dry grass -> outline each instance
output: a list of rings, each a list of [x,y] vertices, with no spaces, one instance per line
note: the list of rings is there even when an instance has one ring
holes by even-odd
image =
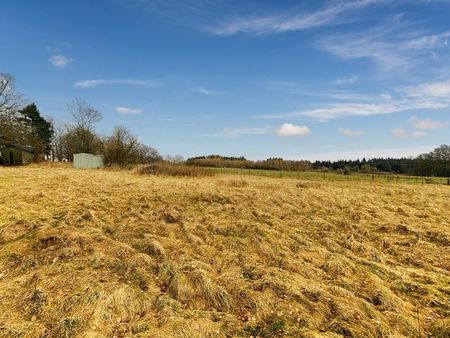
[[[132,171],[76,170],[61,166],[31,166],[18,168],[0,168],[0,337],[291,337],[387,337],[450,336],[450,231],[449,188],[445,186],[390,185],[370,182],[340,182],[246,177],[245,181],[232,176],[191,178],[139,175]]]
[[[145,175],[175,176],[200,177],[209,176],[213,176],[214,174],[213,172],[204,168],[200,167],[193,166],[189,166],[182,164],[173,163],[167,162],[160,162],[149,165],[143,166],[138,169],[138,173]]]

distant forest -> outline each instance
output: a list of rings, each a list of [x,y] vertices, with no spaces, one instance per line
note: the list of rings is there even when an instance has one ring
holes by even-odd
[[[344,174],[349,174],[357,172],[366,173],[391,173],[420,176],[450,177],[450,145],[442,145],[429,153],[423,154],[413,158],[380,158],[356,160],[320,161],[313,162],[302,160],[298,161],[290,160],[284,160],[281,158],[270,158],[265,160],[255,161],[248,160],[244,157],[228,157],[217,155],[194,157],[187,159],[186,164],[199,166],[210,167],[240,168],[251,169],[281,170],[294,171],[306,171],[310,170],[333,171]]]

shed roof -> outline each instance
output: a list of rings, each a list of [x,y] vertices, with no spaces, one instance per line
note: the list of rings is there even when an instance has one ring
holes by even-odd
[[[4,148],[11,148],[32,153],[34,152],[34,148],[32,146],[28,145],[13,144],[9,144]]]

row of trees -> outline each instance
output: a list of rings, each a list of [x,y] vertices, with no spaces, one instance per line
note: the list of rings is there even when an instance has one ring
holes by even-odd
[[[413,158],[390,158],[384,159],[382,158],[355,160],[323,161],[317,161],[312,164],[312,168],[316,170],[333,170],[337,171],[370,173],[375,172],[391,172],[408,175],[425,176],[450,177],[450,145],[442,145],[429,153],[423,154]]]
[[[311,163],[308,161],[298,161],[284,160],[281,158],[269,158],[265,160],[255,161],[249,160],[242,156],[240,157],[228,157],[217,155],[210,155],[206,156],[202,156],[189,158],[186,162],[187,165],[193,165],[205,167],[239,168],[250,169],[280,170],[299,171],[304,171],[311,170]]]
[[[71,116],[71,122],[65,125],[55,126],[51,120],[43,118],[35,104],[25,105],[21,95],[16,92],[14,78],[8,74],[0,74],[0,153],[5,147],[16,146],[32,146],[35,156],[35,160],[49,159],[63,161],[72,161],[75,153],[103,154],[107,165],[125,165],[141,163],[149,163],[161,160],[161,156],[156,149],[143,144],[123,126],[116,126],[110,136],[101,136],[95,129],[97,124],[102,118],[101,113],[88,103],[80,99],[76,99],[67,105],[68,110]]]

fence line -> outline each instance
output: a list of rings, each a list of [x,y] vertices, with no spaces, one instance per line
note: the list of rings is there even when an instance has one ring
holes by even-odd
[[[286,178],[316,178],[341,180],[382,181],[389,183],[404,183],[427,184],[433,184],[450,185],[450,177],[434,177],[412,176],[385,174],[353,174],[347,175],[327,172],[299,171],[270,170],[260,169],[228,168],[208,168],[211,170],[224,174],[238,174],[242,176],[247,175]]]

